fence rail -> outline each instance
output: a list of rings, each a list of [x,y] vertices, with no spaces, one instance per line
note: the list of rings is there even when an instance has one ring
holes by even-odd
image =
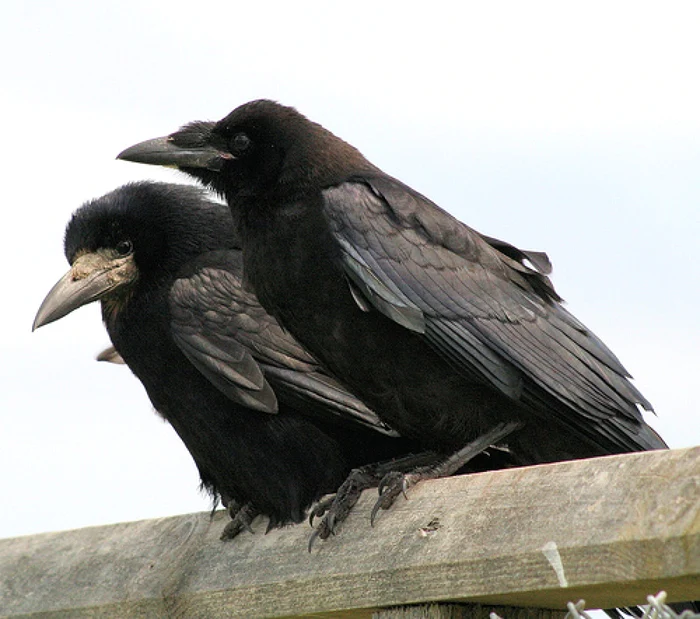
[[[8,617],[239,617],[278,616],[369,617],[380,609],[404,605],[422,605],[421,614],[400,616],[468,616],[464,614],[427,614],[428,604],[461,602],[531,608],[498,613],[502,616],[555,616],[539,609],[564,609],[567,602],[585,598],[588,607],[612,607],[645,602],[647,594],[666,589],[669,600],[700,599],[700,447],[686,449],[632,454],[493,472],[426,482],[410,490],[408,501],[398,500],[390,511],[381,513],[372,529],[367,516],[377,494],[367,490],[337,536],[315,545],[312,554],[306,551],[311,528],[303,524],[263,534],[266,524],[260,519],[254,523],[255,534],[244,533],[226,544],[218,539],[224,521],[220,513],[212,521],[208,514],[195,514],[0,540],[0,615]]]

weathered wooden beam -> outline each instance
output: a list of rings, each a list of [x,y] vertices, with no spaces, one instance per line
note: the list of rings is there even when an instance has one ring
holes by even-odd
[[[564,619],[566,612],[539,608],[491,606],[471,603],[461,604],[441,603],[437,604],[424,604],[408,606],[394,607],[376,612],[372,615],[372,619],[490,619],[492,612],[504,619]]]
[[[265,521],[255,521],[256,535],[244,534],[225,544],[217,539],[224,522],[220,515],[212,521],[206,513],[0,540],[0,615],[13,617],[32,614],[49,617],[207,617],[305,616],[369,617],[377,608],[444,601],[562,609],[566,602],[585,598],[589,607],[609,607],[643,602],[646,595],[665,588],[671,600],[700,599],[700,447],[688,449],[624,455],[451,478],[418,485],[369,527],[368,514],[377,492],[367,491],[338,535],[306,552],[310,528],[303,524],[264,534]]]

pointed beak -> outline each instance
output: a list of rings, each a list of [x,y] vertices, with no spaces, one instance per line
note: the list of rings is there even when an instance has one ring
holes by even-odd
[[[122,151],[116,158],[122,160],[153,165],[179,168],[202,168],[214,171],[220,171],[225,161],[233,159],[232,155],[208,145],[186,146],[178,146],[175,142],[173,136],[165,136],[141,142]]]
[[[98,252],[83,255],[76,259],[71,268],[53,287],[46,296],[37,313],[32,327],[33,331],[40,327],[64,317],[76,309],[101,298],[120,287],[135,280],[138,271],[131,255],[125,257],[111,258]]]
[[[98,354],[95,359],[98,361],[105,362],[115,364],[125,364],[125,362],[121,356],[116,350],[114,346],[109,346]]]

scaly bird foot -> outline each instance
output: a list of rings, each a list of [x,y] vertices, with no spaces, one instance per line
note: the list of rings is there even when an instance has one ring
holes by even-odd
[[[347,478],[339,488],[336,494],[321,501],[310,511],[309,522],[313,526],[314,518],[322,518],[321,522],[310,537],[308,548],[310,552],[317,538],[327,539],[331,534],[335,534],[336,528],[340,522],[344,521],[358,500],[363,490],[376,486],[381,478],[377,465],[370,465],[356,469],[353,469]]]
[[[388,472],[381,480],[378,486],[379,498],[371,511],[370,520],[372,527],[379,509],[387,510],[393,505],[397,497],[402,494],[407,498],[406,492],[409,488],[426,479],[435,479],[450,476],[463,467],[478,455],[522,426],[520,422],[505,422],[499,424],[450,456],[443,458],[426,466],[420,466],[408,472],[402,472],[395,470]]]
[[[253,534],[254,532],[251,526],[252,522],[260,512],[249,502],[241,506],[233,500],[227,505],[227,510],[231,518],[231,522],[227,523],[220,537],[221,540],[230,540],[236,537],[241,531],[246,530]]]
[[[365,489],[376,487],[385,476],[392,471],[399,471],[412,470],[419,466],[434,462],[441,457],[434,452],[424,452],[417,454],[411,454],[394,460],[367,465],[353,470],[335,494],[319,502],[310,512],[309,521],[312,526],[315,518],[322,518],[321,522],[310,538],[308,547],[310,552],[316,539],[327,539],[331,534],[335,534],[338,524],[345,520]]]

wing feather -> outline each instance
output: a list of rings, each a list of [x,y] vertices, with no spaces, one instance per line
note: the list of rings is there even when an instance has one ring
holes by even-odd
[[[482,236],[400,182],[388,177],[354,179],[324,191],[324,210],[332,232],[342,251],[346,273],[369,304],[402,326],[419,333],[450,362],[472,378],[486,382],[534,410],[546,409],[561,417],[562,423],[599,433],[615,443],[629,447],[639,432],[641,417],[637,404],[651,411],[651,405],[629,381],[629,374],[610,350],[600,340],[566,310],[547,276],[552,267],[545,253],[520,250],[498,239]],[[640,440],[655,443],[652,436]]]
[[[243,286],[241,253],[235,249],[202,254],[184,269],[171,287],[169,301],[173,339],[187,357],[207,379],[232,400],[258,411],[272,413],[278,412],[278,398],[286,405],[308,414],[368,426],[384,434],[395,435],[375,414],[321,369],[315,359],[288,334],[260,305],[255,296]]]

